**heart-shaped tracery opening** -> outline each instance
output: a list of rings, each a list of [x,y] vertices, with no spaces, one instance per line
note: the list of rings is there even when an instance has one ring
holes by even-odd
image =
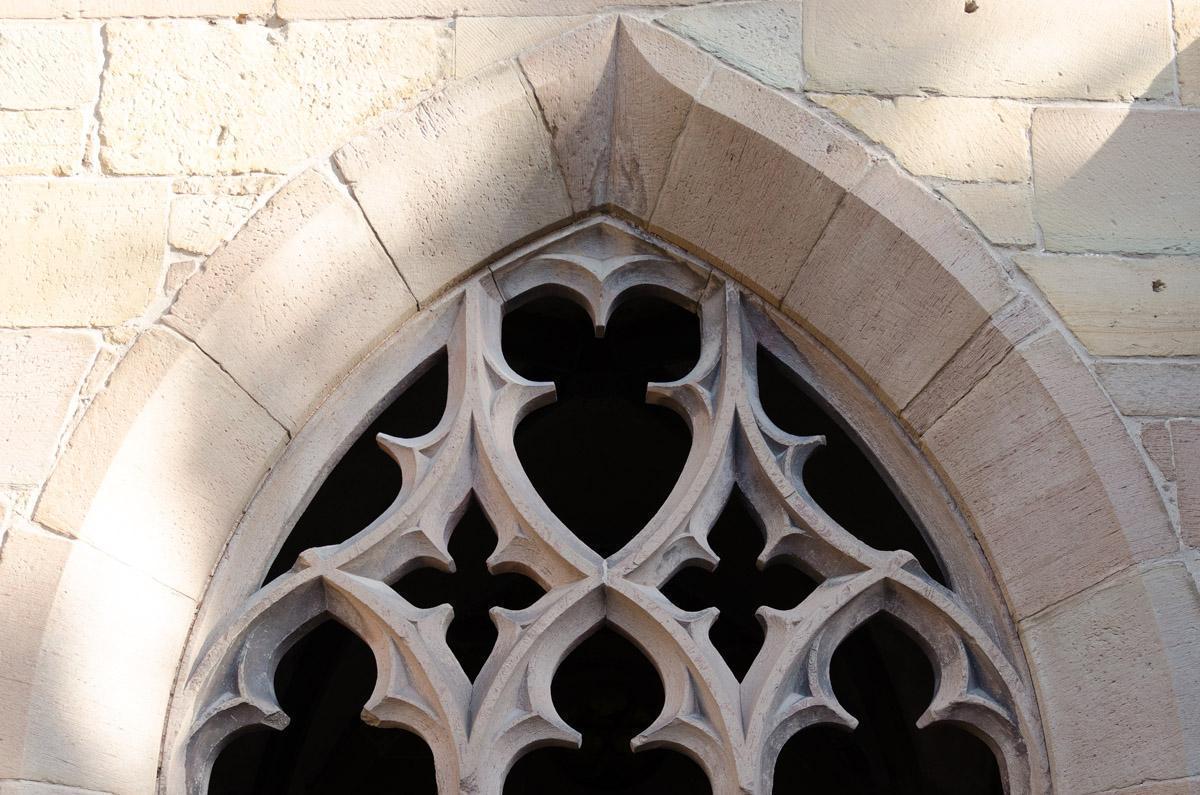
[[[657,297],[636,294],[623,301],[610,319],[603,337],[596,337],[593,324],[580,306],[560,296],[537,297],[505,315],[502,333],[503,352],[510,366],[525,378],[556,383],[556,401],[530,414],[517,428],[515,438],[516,452],[533,486],[555,515],[591,548],[606,558],[620,549],[652,518],[679,479],[692,444],[687,423],[671,409],[646,403],[647,382],[676,380],[689,373],[700,355],[699,321],[694,313]]]

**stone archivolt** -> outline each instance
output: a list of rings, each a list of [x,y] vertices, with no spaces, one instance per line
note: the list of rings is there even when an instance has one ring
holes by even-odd
[[[879,612],[892,615],[921,640],[935,667],[937,689],[918,726],[945,720],[971,727],[995,751],[1009,793],[1039,790],[1041,740],[1030,689],[1002,643],[974,618],[971,604],[927,575],[908,552],[882,552],[865,545],[826,514],[809,495],[800,476],[805,462],[824,438],[788,435],[767,417],[758,399],[754,365],[759,345],[784,362],[798,361],[790,322],[715,269],[669,255],[619,223],[600,217],[540,248],[471,278],[432,308],[438,333],[424,342],[447,349],[451,379],[447,409],[436,429],[416,439],[380,435],[378,441],[403,470],[403,488],[393,504],[373,523],[340,545],[308,549],[291,571],[254,593],[204,644],[205,650],[185,684],[178,708],[187,714],[167,770],[168,791],[203,793],[214,757],[235,732],[257,723],[280,729],[288,722],[274,696],[274,669],[285,650],[319,620],[332,616],[358,634],[374,650],[379,678],[362,715],[370,723],[414,730],[433,748],[440,792],[501,793],[506,772],[523,753],[546,744],[578,744],[581,736],[558,715],[550,696],[551,679],[566,654],[604,621],[634,639],[661,675],[667,696],[661,716],[632,741],[635,747],[682,748],[702,765],[717,793],[770,792],[776,754],[796,731],[819,722],[853,728],[857,721],[838,703],[828,676],[833,652],[847,635]],[[517,424],[532,410],[554,398],[554,384],[528,381],[510,369],[500,350],[500,322],[505,306],[549,291],[566,292],[584,304],[598,332],[630,290],[651,290],[698,311],[702,326],[701,358],[689,374],[676,382],[649,384],[647,398],[682,414],[693,431],[692,449],[678,483],[651,521],[617,552],[605,560],[573,534],[544,504],[518,462],[513,440]],[[794,561],[823,581],[814,593],[791,610],[760,608],[766,643],[740,683],[707,637],[717,610],[682,611],[658,590],[683,566],[718,564],[707,535],[736,486],[766,525],[762,564],[781,558]],[[408,572],[425,565],[451,568],[448,539],[473,494],[497,530],[498,544],[488,563],[492,571],[522,571],[547,591],[526,610],[492,609],[499,637],[481,673],[471,682],[445,643],[452,607],[417,608],[389,587]]]

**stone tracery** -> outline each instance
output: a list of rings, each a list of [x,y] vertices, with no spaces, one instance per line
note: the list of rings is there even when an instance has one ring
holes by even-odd
[[[332,615],[369,643],[380,675],[363,714],[371,723],[404,727],[421,735],[433,750],[441,792],[500,792],[506,772],[525,751],[542,744],[579,742],[579,734],[558,715],[549,692],[555,669],[572,648],[605,621],[639,643],[664,680],[665,704],[659,719],[633,740],[635,746],[683,748],[702,765],[716,792],[770,792],[775,755],[794,733],[817,722],[853,727],[855,720],[838,702],[829,680],[830,661],[841,640],[879,612],[892,616],[920,638],[936,669],[937,691],[919,724],[948,720],[972,727],[996,752],[1009,793],[1031,791],[1025,739],[1033,729],[1023,682],[1003,651],[962,598],[933,580],[909,553],[875,551],[834,522],[807,494],[801,474],[821,438],[789,435],[767,418],[756,395],[755,364],[759,346],[789,361],[778,315],[716,271],[667,255],[613,221],[587,221],[573,234],[474,278],[429,311],[443,314],[450,371],[449,408],[434,431],[414,439],[382,437],[380,443],[402,468],[404,485],[396,501],[371,525],[342,544],[307,550],[292,571],[262,588],[208,646],[186,685],[194,719],[183,746],[188,791],[202,792],[215,754],[235,730],[260,722],[278,728],[287,721],[274,697],[271,675],[283,651],[322,617]],[[684,379],[649,386],[648,399],[679,411],[692,428],[693,445],[678,484],[649,524],[606,560],[582,542],[545,505],[524,475],[512,441],[521,418],[553,398],[553,385],[529,381],[510,369],[499,348],[499,325],[505,306],[547,291],[567,292],[584,305],[599,331],[622,299],[634,288],[653,291],[698,311],[703,331],[700,361]],[[810,597],[791,609],[760,608],[766,641],[740,683],[708,637],[716,612],[678,609],[660,590],[682,567],[718,563],[706,537],[736,487],[762,522],[766,541],[759,561],[792,560],[822,580]],[[495,528],[499,543],[488,561],[493,572],[521,572],[547,591],[525,610],[492,609],[499,636],[481,672],[471,682],[446,644],[449,607],[417,608],[388,586],[422,565],[450,566],[449,534],[474,497]]]

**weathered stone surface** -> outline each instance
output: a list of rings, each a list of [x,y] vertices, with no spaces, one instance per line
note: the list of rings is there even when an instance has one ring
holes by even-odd
[[[1173,258],[1135,259],[1111,257],[1049,256],[1022,254],[1014,258],[1019,267],[1031,277],[1072,330],[1093,354],[1104,356],[1144,355],[1165,356],[1200,354],[1200,258]]]
[[[1142,444],[1151,460],[1160,471],[1165,479],[1174,480],[1175,474],[1174,455],[1172,449],[1172,442],[1167,421],[1157,421],[1147,423],[1142,426],[1141,435]]]
[[[463,17],[457,20],[455,26],[455,76],[459,78],[468,76],[493,63],[511,58],[537,44],[588,22],[591,18],[587,16],[540,16],[536,17]]]
[[[1173,5],[1175,30],[1177,38],[1177,57],[1176,61],[1179,77],[1181,102],[1186,105],[1200,105],[1200,0],[1174,0]]]
[[[183,176],[172,179],[172,191],[177,194],[196,195],[227,195],[232,196],[261,195],[274,189],[282,178],[280,176],[268,174],[249,174],[245,175],[201,176]]]
[[[168,241],[174,248],[197,254],[208,254],[229,238],[245,222],[257,198],[252,195],[218,195],[180,195],[172,198],[168,231]]]
[[[290,429],[296,430],[343,374],[415,311],[415,300],[373,234],[357,205],[314,172],[306,172],[278,193],[232,242],[209,258],[202,273],[190,281],[180,293],[166,322],[193,340]]]
[[[1058,792],[1091,792],[1196,774],[1200,769],[1200,756],[1194,754],[1200,727],[1200,632],[1200,603],[1192,579],[1181,561],[1146,565],[1078,595],[1023,623],[1022,631],[1041,702],[1053,706],[1042,713]]]
[[[792,90],[799,90],[805,81],[801,48],[801,19],[800,4],[789,0],[771,0],[767,2],[729,5],[699,6],[672,11],[659,20],[661,24],[690,39],[734,67],[769,85]]]
[[[651,26],[626,17],[620,21],[616,55],[619,68],[612,129],[612,157],[609,201],[640,218],[648,219],[657,202],[671,157],[697,93],[713,69],[714,61],[679,39]]]
[[[997,244],[1026,246],[1036,244],[1036,231],[1033,213],[1033,194],[1031,185],[1027,183],[947,183],[939,186],[938,190],[971,220],[990,241]]]
[[[851,195],[845,198],[802,267],[783,302],[783,308],[848,357],[893,407],[903,407],[914,397],[997,308],[1013,295],[1003,283],[1000,265],[954,215],[951,209],[888,163],[876,166]]]
[[[0,175],[27,174],[44,174],[67,175],[76,170],[82,161],[84,146],[84,118],[81,110],[0,111]]]
[[[1190,777],[1169,781],[1153,781],[1109,791],[1113,795],[1200,795],[1200,777]]]
[[[677,5],[679,0],[638,0],[632,3],[607,0],[277,0],[277,13],[284,19],[429,16],[436,17],[465,16],[537,16],[587,14],[622,6],[648,7]]]
[[[836,113],[873,140],[889,148],[904,167],[915,174],[967,181],[1026,181],[1030,175],[1028,132],[1032,110],[1028,105],[1007,100],[945,97],[920,98],[912,97],[879,98],[860,95],[811,94],[812,100]]]
[[[552,159],[552,142],[514,63],[490,68],[425,101],[411,112],[348,144],[334,158],[391,256],[419,301],[429,298],[503,248],[571,214],[570,201],[561,176]]]
[[[778,301],[785,293],[850,185],[858,181],[867,169],[867,156],[861,147],[819,117],[794,102],[727,68],[719,67],[689,117],[679,141],[661,195],[650,219],[652,227],[668,238],[685,243],[734,274],[772,301]]]
[[[41,482],[48,472],[69,408],[99,348],[99,335],[94,332],[45,329],[30,331],[0,330],[0,484],[34,485]]]
[[[609,191],[613,106],[617,61],[614,51],[617,23],[611,16],[559,37],[521,57],[520,63],[536,95],[538,103],[553,137],[554,144],[574,210],[580,212],[605,202]]]
[[[1015,345],[1047,324],[1048,320],[1036,305],[1021,295],[1001,309],[984,324],[905,408],[902,416],[918,434],[923,434],[949,409],[1005,358]]]
[[[75,536],[181,592],[197,598],[244,505],[287,437],[283,429],[226,374],[191,343],[167,329],[155,328],[143,334],[118,367],[107,388],[92,402],[48,482],[34,517],[44,525]]]
[[[58,109],[75,108],[94,102],[98,91],[102,60],[98,31],[95,25],[87,23],[42,21],[35,23],[18,22],[0,23],[0,108],[12,110]],[[4,1],[0,0],[0,17],[7,16]],[[42,4],[28,1],[29,6]]]
[[[285,172],[310,155],[326,150],[384,111],[397,108],[450,74],[453,37],[447,23],[421,20],[297,24],[276,28],[255,24],[208,24],[202,21],[117,22],[107,26],[109,62],[100,103],[103,164],[117,173],[167,174],[260,171]]]
[[[1050,333],[1018,347],[933,425],[922,439],[933,460],[957,491],[1019,619],[1031,615],[1138,561],[1156,558],[1177,548],[1164,508],[1140,454],[1092,376],[1059,335]]]
[[[94,790],[64,786],[33,781],[9,779],[0,781],[0,795],[102,795]]]
[[[26,526],[11,529],[0,562],[0,598],[7,607],[0,615],[5,676],[0,678],[0,776],[59,782],[64,788],[34,791],[66,795],[71,785],[109,792],[149,792],[154,790],[164,714],[182,647],[193,613],[195,603],[149,577],[86,545]]]
[[[1183,541],[1194,548],[1200,548],[1200,421],[1184,420],[1172,420],[1169,425],[1173,446],[1178,505]]]
[[[79,13],[85,17],[232,17],[243,14],[262,17],[271,14],[272,0],[74,0],[80,8]]]
[[[1180,416],[1200,416],[1200,362],[1191,361],[1167,362],[1144,362],[1101,361],[1096,363],[1096,371],[1102,383],[1120,410],[1127,415]]]
[[[0,270],[0,325],[115,325],[141,314],[154,293],[160,276],[166,224],[166,185],[139,180],[0,180],[0,253],[5,265]]]
[[[974,12],[964,14],[964,4],[931,0],[805,0],[804,9],[804,54],[810,89],[895,94],[939,93],[948,95],[1112,99],[1170,96],[1174,84],[1170,68],[1172,49],[1169,8],[1156,0],[1121,0],[1045,2],[1041,0],[1009,0],[1003,3],[978,3]]]
[[[1200,253],[1200,193],[1194,188],[1200,181],[1200,114],[1184,110],[1083,107],[1045,107],[1035,110],[1032,128],[1037,219],[1043,230],[1048,251],[1109,251],[1147,253]]]

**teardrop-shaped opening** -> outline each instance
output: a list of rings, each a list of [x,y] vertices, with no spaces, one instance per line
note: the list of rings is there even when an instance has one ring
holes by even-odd
[[[797,733],[783,747],[776,762],[773,793],[833,792],[857,795],[892,793],[899,795],[1003,795],[1003,784],[994,752],[980,739],[963,729],[943,722],[918,730],[915,723],[931,702],[935,685],[934,671],[924,651],[894,619],[880,614],[849,635],[838,647],[831,662],[831,678],[835,694],[842,706],[860,721],[852,733],[840,727],[816,726]]]
[[[626,793],[630,795],[701,795],[712,791],[706,775],[696,762],[681,753],[664,749],[649,749],[634,753],[629,741],[656,721],[664,705],[664,690],[657,671],[634,644],[606,626],[579,644],[561,663],[552,681],[552,698],[559,715],[582,735],[581,749],[551,747],[534,750],[518,760],[509,773],[503,790],[506,795],[598,795],[602,793]]]
[[[629,296],[614,313],[602,338],[598,338],[584,309],[561,296],[547,296],[526,302],[506,315],[502,332],[503,352],[511,367],[529,379],[556,383],[557,401],[528,415],[517,428],[514,441],[519,459],[535,489],[558,518],[597,553],[606,557],[618,551],[652,518],[678,480],[691,447],[691,433],[685,421],[671,409],[646,403],[647,382],[679,379],[693,367],[699,355],[699,320],[694,313],[652,295]]]
[[[376,683],[376,668],[373,653],[361,639],[334,620],[327,620],[311,631],[291,648],[279,664],[275,678],[276,697],[291,720],[283,731],[253,730],[238,736],[222,750],[213,768],[208,791],[212,795],[298,795],[306,793],[384,792],[396,790],[396,781],[403,778],[406,793],[437,795],[433,756],[427,744],[417,735],[403,730],[371,727],[362,721],[361,712]]]

